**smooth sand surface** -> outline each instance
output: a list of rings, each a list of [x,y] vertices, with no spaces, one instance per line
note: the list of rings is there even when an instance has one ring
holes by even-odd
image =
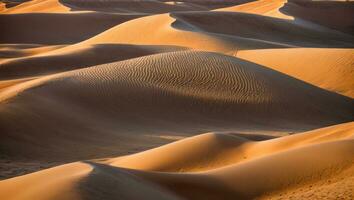
[[[354,77],[354,72],[353,68],[354,64],[354,49],[338,49],[316,48],[310,48],[306,49],[300,48],[294,48],[292,49],[275,49],[259,50],[241,51],[237,53],[237,57],[251,61],[270,68],[301,80],[316,86],[353,98],[354,96],[354,81],[352,77]],[[275,56],[279,59],[274,59]]]
[[[134,134],[140,134],[144,128],[144,134],[162,134],[167,131],[183,134],[192,130],[225,130],[241,129],[250,127],[254,130],[299,130],[339,123],[352,120],[351,112],[353,105],[350,98],[323,90],[278,72],[238,58],[215,53],[194,51],[182,51],[152,55],[46,76],[14,85],[3,90],[0,96],[2,103],[0,121],[3,128],[2,141],[8,141],[3,148],[13,156],[23,156],[36,154],[40,157],[59,152],[65,156],[75,157],[85,155],[87,150],[71,152],[79,146],[90,149],[94,146],[113,150],[122,137],[135,140]],[[25,137],[31,129],[31,137]],[[48,132],[42,133],[43,126]],[[80,137],[85,133],[85,141]],[[23,142],[24,137],[29,142]]]
[[[354,2],[338,1],[261,0],[183,0],[179,1],[161,0],[5,0],[0,6],[0,200],[23,200],[181,199],[354,199],[354,161],[354,36],[353,32]]]
[[[321,198],[334,199],[340,196],[344,199],[352,199],[353,189],[354,128],[353,123],[346,123],[289,136],[258,142],[230,134],[207,133],[193,137],[140,153],[101,161],[72,163],[31,174],[6,180],[0,182],[0,197],[8,199],[99,199],[104,198],[113,199],[117,195],[124,199],[181,199],[185,198],[190,199],[249,199],[253,198],[266,199],[271,199],[283,196],[290,198]],[[26,188],[24,193],[14,192],[15,188]]]

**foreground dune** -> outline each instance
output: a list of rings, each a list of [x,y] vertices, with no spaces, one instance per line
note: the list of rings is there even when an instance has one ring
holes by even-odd
[[[203,171],[223,167],[228,165],[235,164],[271,154],[321,143],[331,142],[339,140],[353,139],[353,123],[344,124],[316,130],[259,142],[253,141],[245,138],[239,135],[232,134],[223,134],[209,133],[193,137],[154,149],[140,153],[113,159],[108,161],[110,165],[128,168],[153,171],[179,172],[190,171]]]
[[[324,195],[328,198],[339,198],[348,199],[352,198],[354,145],[353,123],[347,123],[298,134],[260,142],[251,141],[231,134],[220,134],[210,133],[186,139],[138,154],[116,158],[101,162],[82,162],[69,164],[0,182],[0,198],[12,199],[93,199],[110,198],[118,194],[124,199],[136,199],[141,198],[140,194],[132,191],[132,187],[144,192],[144,199],[177,199],[181,198],[198,199],[236,199],[262,198],[271,199],[280,195],[290,198],[320,198]],[[20,193],[13,192],[14,188],[24,191]],[[229,160],[232,156],[239,159]],[[47,195],[42,195],[44,190]],[[52,187],[54,183],[57,187]]]

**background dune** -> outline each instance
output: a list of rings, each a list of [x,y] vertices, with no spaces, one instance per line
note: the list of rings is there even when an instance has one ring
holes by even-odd
[[[13,43],[36,44],[69,44],[87,39],[97,34],[118,24],[143,15],[127,15],[113,14],[89,12],[83,13],[32,13],[4,15],[0,15],[0,24],[4,27],[0,39],[0,43]],[[76,28],[79,24],[80,28]],[[32,30],[29,32],[25,30]]]
[[[5,13],[11,14],[20,13],[49,13],[53,12],[58,13],[63,13],[67,12],[71,9],[62,4],[57,0],[7,0],[9,1],[5,1],[6,5],[6,9],[2,12]]]
[[[0,5],[0,180],[0,199],[18,200],[131,199],[353,199],[354,117],[353,85],[354,67],[353,2],[339,1],[261,0],[183,0],[179,1],[159,0],[3,0]]]
[[[291,49],[273,49],[261,50],[239,51],[237,54],[238,57],[251,61],[281,72],[306,82],[328,90],[348,96],[353,98],[354,92],[353,93],[354,83],[352,78],[354,74],[353,68],[354,64],[353,49],[335,49],[313,48],[309,49],[297,48]],[[274,59],[275,56],[279,59]]]

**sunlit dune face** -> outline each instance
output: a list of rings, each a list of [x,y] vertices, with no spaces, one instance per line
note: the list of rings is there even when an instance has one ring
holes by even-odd
[[[53,200],[152,199],[176,200],[180,199],[209,200],[260,199],[353,199],[354,177],[354,31],[354,4],[349,1],[243,0],[7,0],[0,3],[0,200]]]

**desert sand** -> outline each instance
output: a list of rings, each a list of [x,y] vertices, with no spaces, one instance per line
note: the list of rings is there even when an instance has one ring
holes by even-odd
[[[132,1],[128,0],[5,0],[0,5],[0,199],[15,200],[186,199],[354,199],[354,3],[349,1],[261,0],[183,0],[179,1],[151,0]]]

